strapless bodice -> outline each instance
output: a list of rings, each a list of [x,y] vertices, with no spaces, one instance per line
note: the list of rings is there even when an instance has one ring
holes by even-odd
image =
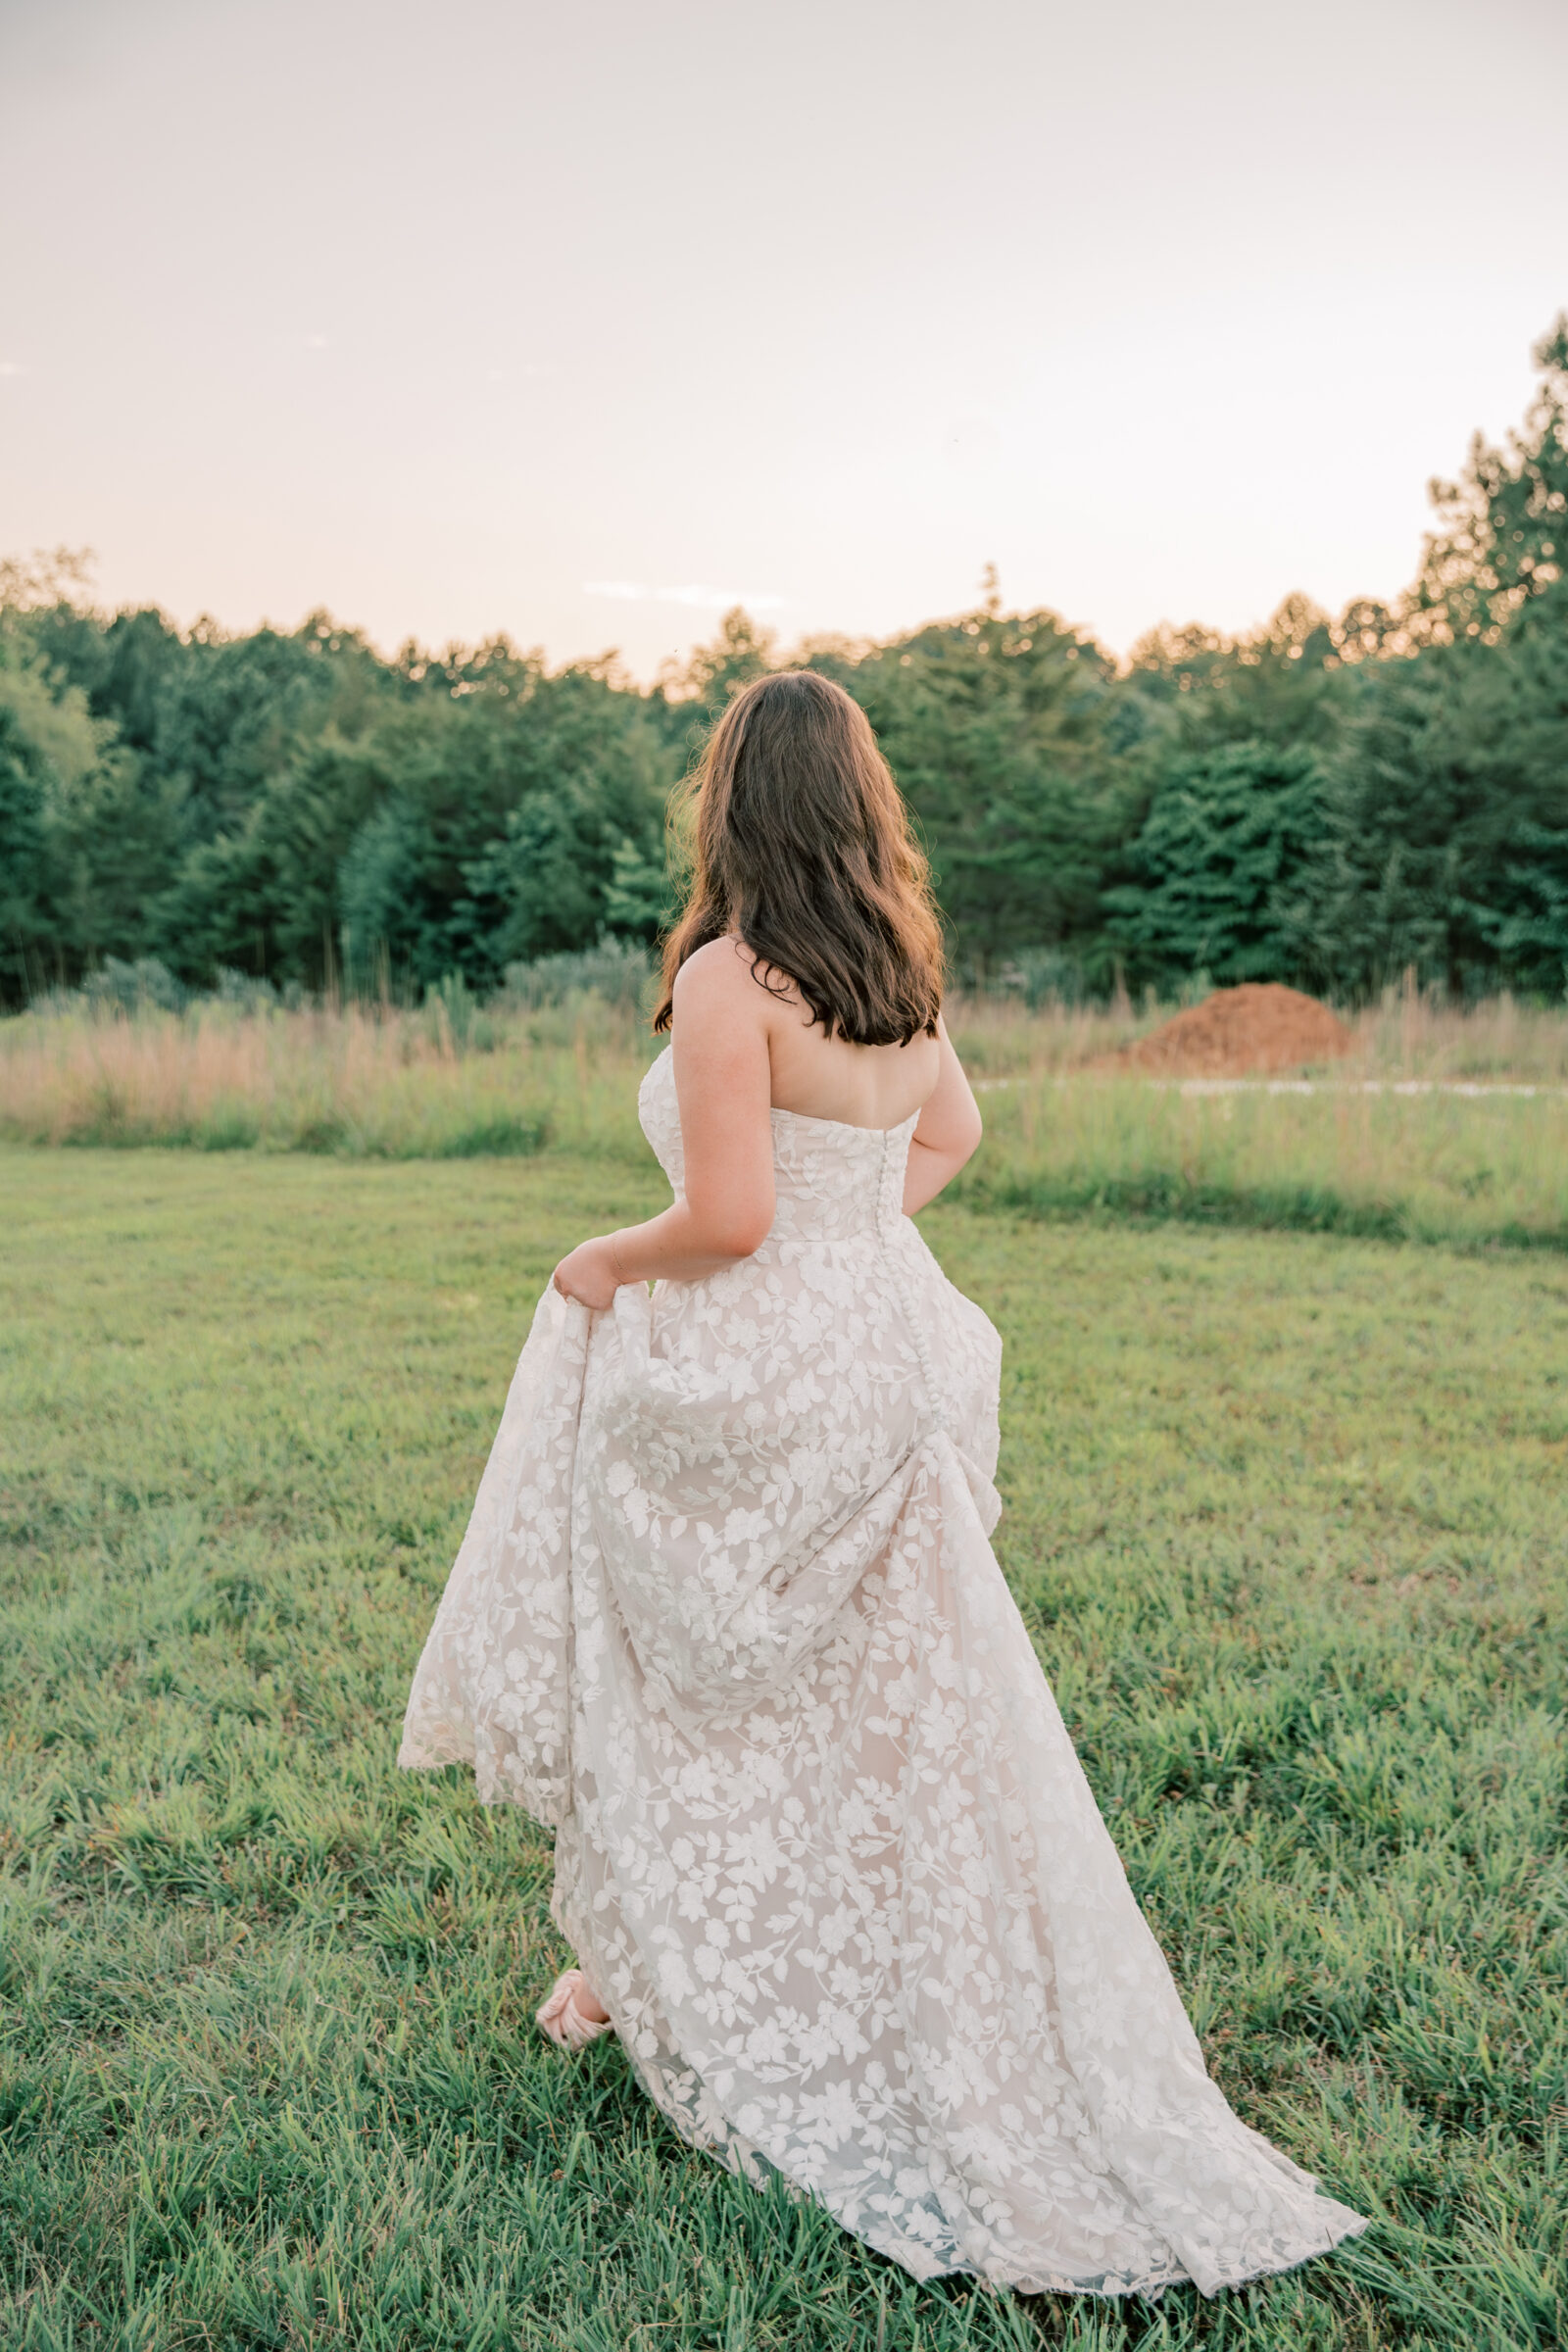
[[[776,1206],[774,1223],[763,1250],[787,1241],[833,1242],[890,1230],[902,1216],[906,1165],[918,1112],[890,1130],[874,1130],[775,1108],[771,1112]],[[684,1188],[683,1151],[671,1054],[667,1047],[647,1071],[639,1093],[639,1116],[645,1134],[676,1193]]]

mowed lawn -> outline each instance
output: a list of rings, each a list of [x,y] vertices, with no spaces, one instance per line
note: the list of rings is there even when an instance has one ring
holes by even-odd
[[[393,1759],[406,1686],[464,1520],[536,1293],[565,1246],[658,1202],[660,1179],[560,1158],[381,1166],[251,1154],[0,1152],[0,1560],[5,1605],[0,1845],[6,1907],[0,2007],[0,2337],[37,2348],[332,2345],[594,2352],[940,2352],[1017,2345],[1547,2347],[1563,2341],[1568,1933],[1563,1702],[1568,1647],[1568,1261],[1317,1239],[1019,1222],[939,1207],[924,1226],[948,1269],[1004,1331],[1003,1555],[1133,1878],[1168,1951],[1218,2076],[1242,2112],[1379,2223],[1367,2240],[1287,2278],[1214,2301],[1020,2303],[955,2280],[919,2290],[808,2205],[750,2191],[679,2145],[639,2097],[613,2042],[572,2063],[538,2039],[530,2018],[562,1956],[548,1920],[549,1840],[517,1814],[480,1812],[465,1775],[399,1776]]]

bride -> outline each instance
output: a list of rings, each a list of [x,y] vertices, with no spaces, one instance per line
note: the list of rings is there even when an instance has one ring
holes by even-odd
[[[941,1019],[941,938],[897,788],[856,703],[813,672],[770,674],[734,696],[698,773],[694,886],[666,951],[659,1027],[673,1041],[644,1079],[639,1113],[675,1195],[661,1215],[573,1249],[539,1303],[465,1540],[415,1678],[399,1761],[416,1768],[470,1761],[484,1802],[514,1801],[557,1831],[554,1916],[578,1956],[538,2014],[544,2033],[572,2049],[613,2029],[648,2093],[684,2136],[755,2181],[773,2168],[917,2278],[966,2270],[1027,2291],[1149,2292],[1191,2278],[1204,2293],[1299,2263],[1366,2226],[1235,2115],[1211,2081],[1167,1967],[1139,1910],[987,1538],[996,1520],[1000,1340],[984,1314],[947,1282],[911,1220],[975,1152],[981,1119]]]

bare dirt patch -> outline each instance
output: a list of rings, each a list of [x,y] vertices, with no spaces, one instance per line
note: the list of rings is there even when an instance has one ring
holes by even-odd
[[[1302,993],[1279,984],[1246,984],[1216,991],[1198,1005],[1187,1008],[1136,1043],[1101,1059],[1097,1067],[1139,1070],[1162,1076],[1235,1076],[1281,1071],[1340,1058],[1355,1050],[1353,1032],[1327,1006]]]

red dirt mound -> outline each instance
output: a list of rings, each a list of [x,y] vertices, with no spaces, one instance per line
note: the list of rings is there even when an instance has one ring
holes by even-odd
[[[1179,1013],[1151,1034],[1113,1055],[1101,1066],[1131,1068],[1168,1076],[1237,1076],[1277,1071],[1343,1056],[1354,1049],[1353,1034],[1329,1008],[1308,996],[1279,984],[1246,984],[1216,991],[1199,1004]]]

